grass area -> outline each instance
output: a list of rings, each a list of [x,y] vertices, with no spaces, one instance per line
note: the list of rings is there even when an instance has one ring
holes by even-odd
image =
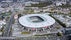
[[[36,36],[48,36],[52,35],[53,36],[52,34],[44,34],[42,35],[33,35]]]
[[[8,16],[12,14],[9,12],[5,13],[1,13],[1,15],[6,16]]]
[[[2,27],[0,31],[0,32],[4,32],[4,27]]]
[[[25,10],[24,13],[30,14],[34,13],[34,10]]]
[[[58,36],[62,36],[63,34],[58,32],[57,35]]]
[[[30,34],[30,32],[21,32],[21,34]]]
[[[71,17],[71,12],[67,15]]]
[[[60,27],[58,26],[55,28],[60,29]]]

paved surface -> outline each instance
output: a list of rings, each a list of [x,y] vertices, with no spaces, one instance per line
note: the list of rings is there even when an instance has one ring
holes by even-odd
[[[41,36],[37,37],[16,37],[18,38],[14,37],[0,37],[0,40],[4,39],[3,40],[5,39],[6,40],[67,40],[65,36],[61,37],[53,36],[47,36],[49,37],[44,36]]]
[[[13,13],[10,18],[6,25],[6,27],[4,29],[3,36],[7,37],[10,36],[10,31],[13,21],[14,15],[16,14]]]

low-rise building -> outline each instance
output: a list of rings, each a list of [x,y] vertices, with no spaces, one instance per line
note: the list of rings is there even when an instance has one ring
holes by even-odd
[[[54,15],[54,17],[64,24],[67,26],[65,27],[71,27],[71,17],[63,15]]]

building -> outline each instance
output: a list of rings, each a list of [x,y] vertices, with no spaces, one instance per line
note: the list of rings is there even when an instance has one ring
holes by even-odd
[[[31,4],[39,4],[39,2],[27,1],[29,2],[25,2],[25,6],[31,6]]]
[[[26,15],[19,18],[19,22],[24,28],[25,29],[30,30],[28,31],[33,30],[37,31],[36,32],[40,30],[40,31],[44,31],[45,28],[51,28],[49,27],[55,23],[55,20],[51,17],[45,14],[28,14],[30,15]]]
[[[61,23],[62,21],[62,25],[63,24],[68,28],[70,28],[71,26],[71,17],[66,15],[54,15],[54,17],[60,21]]]
[[[58,6],[62,6],[64,4],[65,6],[66,2],[61,2],[57,1],[59,2],[56,1],[55,5]]]

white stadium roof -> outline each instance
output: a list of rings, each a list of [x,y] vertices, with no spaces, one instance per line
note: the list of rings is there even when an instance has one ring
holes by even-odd
[[[55,22],[55,20],[51,17],[45,14],[28,14],[30,15],[26,15],[19,18],[19,23],[24,26],[26,27],[37,28],[49,26],[53,25]]]

